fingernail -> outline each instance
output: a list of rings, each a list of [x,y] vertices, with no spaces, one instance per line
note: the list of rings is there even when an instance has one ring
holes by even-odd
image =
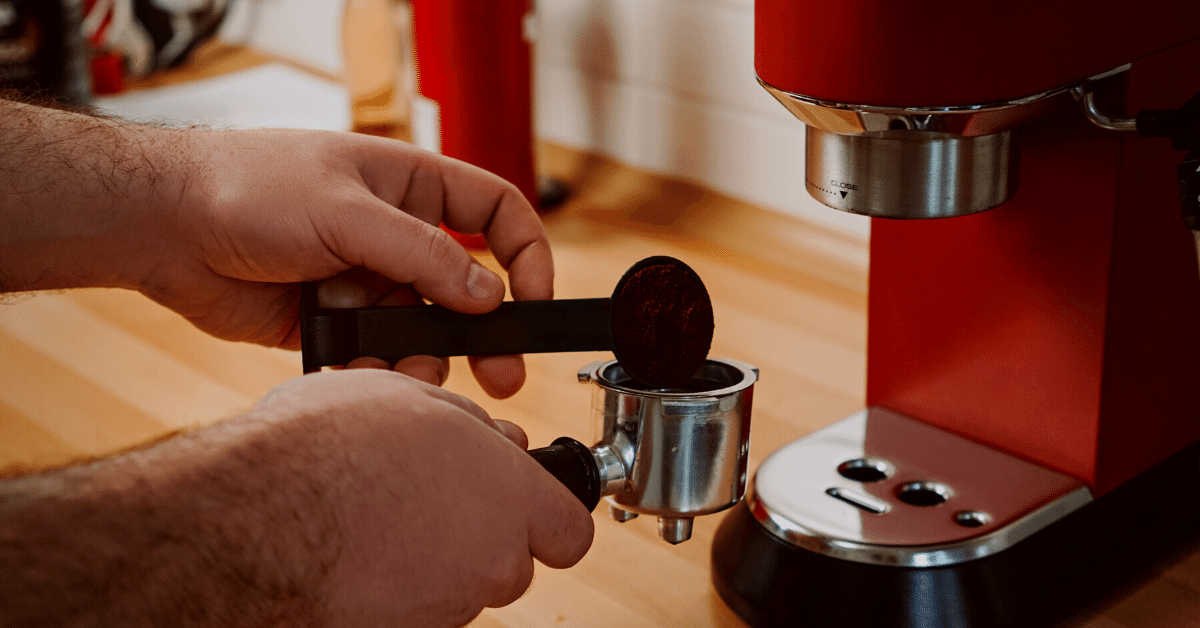
[[[467,288],[472,297],[481,300],[489,299],[503,286],[500,278],[493,273],[477,263],[472,263],[469,273],[467,283]]]

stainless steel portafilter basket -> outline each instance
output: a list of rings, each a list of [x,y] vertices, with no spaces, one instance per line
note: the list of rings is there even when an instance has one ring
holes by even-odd
[[[589,448],[570,438],[561,438],[549,447],[532,451],[532,455],[570,488],[590,510],[605,495],[612,518],[625,522],[642,514],[658,516],[660,537],[674,545],[691,537],[693,517],[718,512],[736,504],[745,495],[753,388],[759,376],[755,367],[729,359],[708,359],[696,375],[683,386],[672,388],[648,388],[628,375],[617,360],[591,363],[579,371],[579,381],[594,386],[591,411],[595,444]]]

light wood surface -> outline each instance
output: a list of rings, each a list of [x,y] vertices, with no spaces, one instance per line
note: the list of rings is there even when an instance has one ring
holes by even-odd
[[[863,242],[755,208],[678,181],[666,180],[568,149],[542,145],[543,169],[574,185],[574,199],[544,218],[555,250],[557,297],[568,298],[607,296],[624,270],[638,259],[659,253],[679,257],[697,269],[713,297],[717,323],[712,354],[758,365],[763,377],[756,388],[751,451],[752,468],[778,446],[860,409],[864,391],[867,249]],[[274,386],[301,373],[298,354],[209,338],[179,317],[135,293],[112,290],[83,290],[63,293],[8,297],[0,307],[0,468],[33,468],[111,452],[176,429],[236,415]],[[609,520],[601,508],[597,510],[595,543],[584,561],[568,571],[539,568],[534,585],[524,597],[507,608],[488,610],[471,625],[481,628],[654,626],[735,627],[744,625],[721,602],[710,584],[709,547],[721,515],[697,518],[693,540],[673,547],[658,539],[652,517],[621,524]],[[590,389],[575,382],[576,370],[606,353],[528,355],[528,384],[515,397],[501,402],[487,398],[472,380],[463,360],[456,358],[448,387],[477,401],[495,417],[522,424],[536,447],[564,434],[587,440]],[[1113,605],[1074,623],[1089,628],[1156,628],[1200,626],[1200,552],[1186,557]]]

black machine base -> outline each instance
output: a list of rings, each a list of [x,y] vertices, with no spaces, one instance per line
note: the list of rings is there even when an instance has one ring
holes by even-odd
[[[847,561],[797,547],[770,533],[757,521],[744,500],[725,518],[716,535],[712,552],[714,585],[722,598],[739,615],[754,627],[991,628],[1055,626],[1093,611],[1129,592],[1163,567],[1193,551],[1200,543],[1200,445],[1196,442],[1169,459],[1006,550],[987,557],[950,566],[925,568],[892,567]]]

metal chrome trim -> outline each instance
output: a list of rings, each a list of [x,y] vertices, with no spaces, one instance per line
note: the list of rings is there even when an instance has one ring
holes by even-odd
[[[1010,547],[1093,500],[1091,494],[1085,486],[1066,496],[1065,500],[1048,504],[1007,527],[973,539],[952,543],[913,547],[876,545],[825,537],[768,512],[766,518],[758,517],[763,507],[752,485],[748,490],[746,498],[750,508],[760,523],[773,535],[793,545],[833,557],[854,562],[902,567],[937,567],[957,564],[993,555]]]
[[[692,399],[721,397],[740,392],[750,387],[757,381],[759,374],[758,368],[739,361],[726,358],[710,358],[697,374],[697,379],[724,386],[695,390],[647,389],[629,385],[633,380],[620,371],[621,378],[610,377],[608,373],[620,364],[615,360],[605,362],[600,361],[589,364],[579,371],[578,380],[583,383],[594,382],[602,387],[623,393],[644,397],[686,400]],[[740,373],[737,381],[726,382],[720,380],[729,379],[724,371],[724,367],[730,367]]]
[[[844,103],[819,99],[776,88],[758,77],[760,84],[808,127],[806,137],[806,188],[813,198],[835,209],[863,215],[888,218],[921,219],[963,216],[991,209],[1008,201],[1017,190],[1019,154],[1012,130],[1045,114],[1056,102],[1057,97],[1130,69],[1130,63],[1076,82],[1020,98],[968,105],[909,107]]]
[[[1071,89],[1072,96],[1080,103],[1087,118],[1095,125],[1106,130],[1123,132],[1136,131],[1137,127],[1136,118],[1112,118],[1100,111],[1096,105],[1094,93],[1082,86]]]
[[[987,129],[990,134],[1015,127],[1024,120],[1016,116],[1016,124],[1006,124],[1006,118],[1014,118],[1010,110],[1046,100],[1129,70],[1131,64],[1124,65],[1069,84],[1020,98],[967,105],[912,107],[846,103],[815,98],[774,87],[760,77],[756,77],[761,85],[797,117],[810,126],[837,133],[861,133],[879,131],[898,130],[897,122],[903,124],[905,129],[971,135],[984,134],[971,132],[973,128]]]
[[[824,555],[859,563],[904,567],[940,567],[975,560],[1001,552],[1092,501],[1091,491],[1077,480],[883,409],[869,408],[776,451],[761,466],[747,490],[746,502],[755,519],[772,535],[786,543]],[[897,467],[887,493],[925,478],[950,487],[951,495],[945,504],[934,506],[909,506],[882,498],[878,490],[870,495],[865,487],[884,483],[845,483],[832,466],[828,475],[797,473],[807,465],[823,465],[833,458],[852,456],[857,447],[852,436],[860,431],[866,444],[867,419],[886,422],[883,432],[894,437],[887,458],[904,455],[905,445],[911,445],[913,459],[889,459]],[[761,486],[764,472],[779,475],[769,483],[774,496],[765,498]],[[972,468],[962,469],[935,461],[956,458],[970,461]],[[1004,495],[978,494],[990,484],[1003,487]],[[1032,487],[1012,483],[1013,471],[1022,478],[1035,478]],[[945,521],[941,527],[923,525],[932,512]],[[881,457],[877,451],[863,451],[860,457]],[[922,470],[923,462],[939,467],[937,471]],[[957,456],[938,455],[957,447]],[[852,498],[857,491],[870,500]],[[990,499],[991,507],[975,509]],[[779,456],[789,457],[782,462],[771,464]],[[925,472],[939,477],[918,478]],[[786,487],[787,495],[779,495],[780,487]],[[866,509],[855,500],[874,506]],[[855,517],[862,522],[856,530]],[[886,510],[874,501],[886,503]]]
[[[891,506],[885,502],[864,494],[848,490],[838,487],[829,487],[825,492],[830,496],[850,504],[872,514],[879,515],[885,514],[891,510]]]
[[[606,443],[601,443],[589,448],[596,462],[601,482],[601,497],[619,493],[626,488],[628,476],[628,465],[625,459],[614,445]]]
[[[806,131],[806,189],[813,198],[834,209],[865,215],[901,219],[929,219],[969,215],[999,206],[1014,195],[1018,184],[1019,168],[1018,139],[1012,131],[970,136],[945,133],[899,130],[852,134],[837,133],[810,126]]]

